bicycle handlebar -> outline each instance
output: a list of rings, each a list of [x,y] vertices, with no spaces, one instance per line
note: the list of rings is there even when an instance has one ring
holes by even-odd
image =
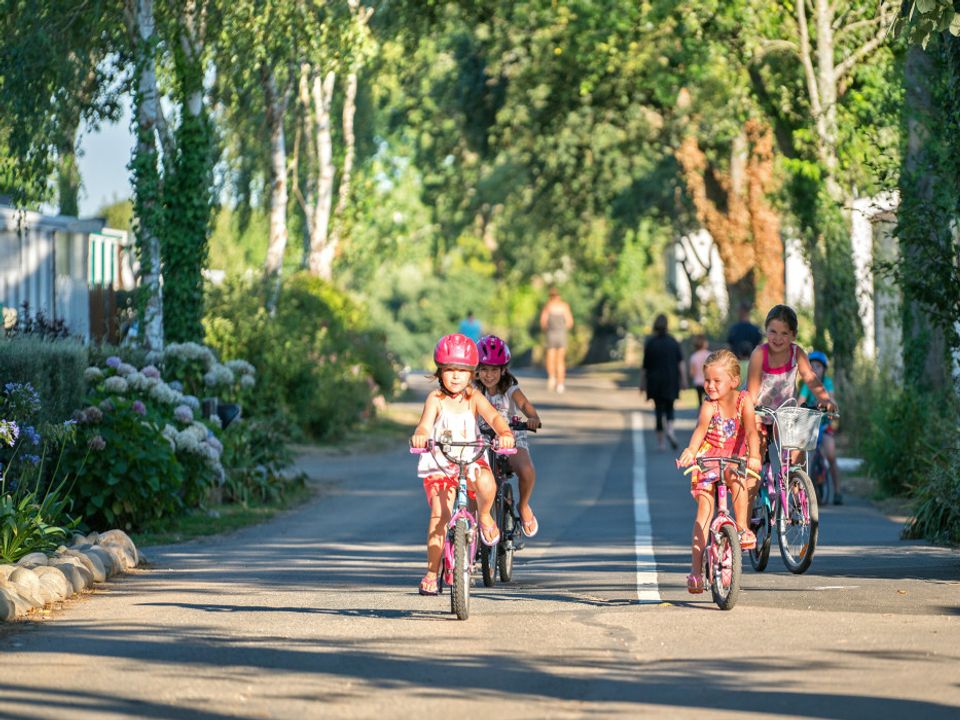
[[[708,457],[696,459],[694,463],[685,470],[683,474],[688,475],[698,469],[702,472],[707,472],[705,465],[712,463],[719,463],[721,466],[721,471],[724,464],[731,464],[737,466],[736,473],[742,475],[749,475],[759,480],[760,475],[746,466],[747,459],[740,457],[719,457]]]
[[[493,449],[495,453],[502,455],[516,455],[517,448],[501,448],[497,446],[496,441],[477,440],[473,441],[461,441],[439,442],[429,438],[425,447],[421,448],[410,447],[408,451],[412,454],[421,454],[429,452],[438,447],[444,452],[444,447],[471,447],[481,449]],[[477,457],[482,453],[478,452]]]

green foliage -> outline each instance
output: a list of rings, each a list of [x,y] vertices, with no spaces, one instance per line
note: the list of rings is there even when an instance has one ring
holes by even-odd
[[[29,383],[38,392],[41,403],[39,422],[59,423],[69,418],[74,410],[82,404],[85,385],[83,374],[88,362],[86,348],[76,341],[46,341],[28,337],[19,337],[11,339],[0,339],[0,375],[5,383]]]
[[[133,230],[133,206],[129,198],[112,202],[99,208],[94,215],[105,218],[107,227],[130,232]]]
[[[894,28],[896,33],[907,38],[911,43],[920,44],[926,49],[929,42],[939,34],[947,32],[954,36],[960,36],[960,13],[954,0],[909,0],[904,3],[904,8]]]
[[[369,414],[372,395],[391,391],[396,373],[383,336],[371,328],[364,309],[328,284],[303,272],[285,281],[277,308],[273,316],[264,309],[265,285],[251,280],[232,280],[222,287],[211,288],[205,322],[208,343],[224,358],[244,357],[257,367],[259,378],[251,409],[254,415],[270,416],[285,411],[300,430],[318,439],[352,426]]]
[[[944,450],[933,457],[923,482],[914,492],[915,504],[914,518],[905,526],[904,535],[908,538],[923,538],[939,543],[954,545],[960,545],[960,448],[955,446]]]
[[[296,431],[283,415],[278,414],[270,417],[246,419],[242,418],[229,426],[223,433],[224,449],[223,461],[228,471],[224,491],[224,501],[245,504],[278,502],[289,484],[283,472],[293,464],[293,455],[288,445],[291,434]]]
[[[116,397],[105,407],[91,406],[81,413],[78,428],[78,441],[66,449],[63,460],[64,470],[75,477],[73,493],[81,513],[87,522],[95,526],[136,528],[183,508],[182,492],[186,479],[184,469],[178,460],[172,443],[164,436],[155,421],[138,413],[129,399]]]
[[[37,485],[28,490],[26,484],[19,486],[13,493],[7,492],[4,481],[4,487],[0,489],[0,563],[15,563],[24,556],[33,552],[46,552],[54,550],[68,539],[70,532],[79,525],[80,519],[68,517],[72,502],[69,496],[69,488],[64,487],[64,483],[42,491]]]

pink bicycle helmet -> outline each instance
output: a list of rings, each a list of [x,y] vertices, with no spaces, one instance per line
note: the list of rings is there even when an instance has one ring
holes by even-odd
[[[479,355],[476,343],[465,335],[457,333],[443,336],[438,342],[435,348],[434,355],[435,363],[439,366],[461,366],[475,369],[479,362]]]
[[[509,348],[505,341],[494,335],[488,335],[481,338],[478,344],[479,356],[479,363],[484,365],[495,366],[504,366],[508,365],[511,359],[511,353]]]

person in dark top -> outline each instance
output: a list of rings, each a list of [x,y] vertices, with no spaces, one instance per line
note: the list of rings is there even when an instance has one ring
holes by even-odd
[[[750,314],[752,307],[751,303],[743,302],[739,308],[739,321],[731,326],[728,334],[727,343],[732,351],[739,354],[743,343],[749,343],[751,352],[763,339],[761,329],[750,321]]]
[[[681,348],[677,340],[667,333],[667,317],[661,314],[656,317],[653,327],[654,334],[647,340],[644,350],[642,378],[640,388],[655,405],[657,443],[660,450],[665,450],[665,438],[669,441],[672,448],[676,449],[678,445],[673,432],[674,420],[674,403],[678,399],[680,390],[686,386],[686,375]]]

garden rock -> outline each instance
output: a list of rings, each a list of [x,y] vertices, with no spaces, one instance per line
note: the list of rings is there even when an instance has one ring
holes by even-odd
[[[40,584],[39,577],[30,569],[23,567],[18,567],[10,575],[8,579],[9,584],[17,591],[23,599],[35,607],[42,607],[46,601],[42,598],[47,594]]]
[[[95,582],[102,582],[107,578],[101,562],[97,559],[92,559],[81,551],[74,549],[70,549],[65,553],[65,557],[73,557],[78,559],[92,575]]]
[[[0,565],[0,580],[5,581],[14,570],[16,569],[16,565],[9,564]]]
[[[130,537],[124,531],[117,529],[113,529],[101,534],[97,540],[97,544],[107,547],[113,547],[120,550],[124,558],[124,569],[135,567],[139,564],[139,558],[137,549]]]
[[[97,545],[95,549],[107,554],[113,567],[109,574],[112,575],[122,573],[126,570],[125,558],[123,553],[118,547],[109,545]]]
[[[110,577],[122,571],[122,567],[118,561],[106,550],[99,546],[92,546],[81,551],[89,557],[97,557],[103,566],[106,577]]]
[[[13,593],[8,588],[0,587],[0,621],[10,621],[16,618],[18,611],[17,604],[13,597]]]
[[[48,564],[48,558],[46,554],[41,552],[34,552],[26,555],[19,560],[16,564],[23,566],[44,566]]]
[[[39,566],[33,570],[39,576],[41,584],[56,595],[56,600],[63,600],[74,594],[74,588],[64,573],[57,568],[49,566]]]
[[[77,560],[77,564],[66,562],[60,562],[50,567],[55,567],[61,571],[77,593],[81,592],[92,587],[94,583],[92,573]]]
[[[85,542],[92,545],[97,543],[99,536],[98,532],[95,531],[90,533],[86,537]]]

